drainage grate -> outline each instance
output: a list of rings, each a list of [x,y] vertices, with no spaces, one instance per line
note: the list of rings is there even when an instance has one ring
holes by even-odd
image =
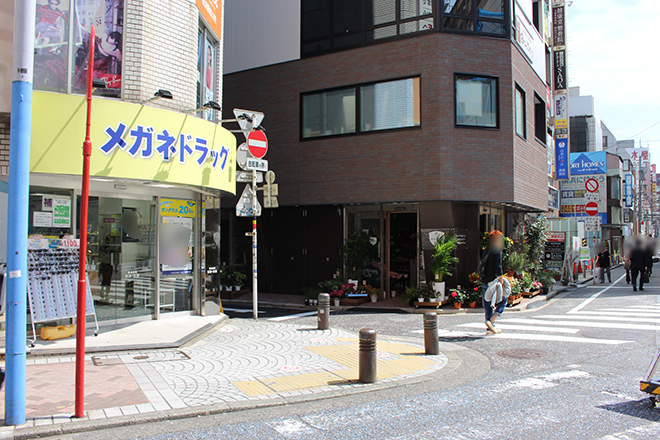
[[[515,348],[517,349],[512,349],[501,351],[497,353],[499,356],[512,358],[519,359],[537,359],[549,357],[550,353],[544,351],[532,349],[520,348]]]

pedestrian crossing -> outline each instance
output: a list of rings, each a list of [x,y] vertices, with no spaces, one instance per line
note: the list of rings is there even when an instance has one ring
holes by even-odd
[[[573,309],[565,314],[556,314],[525,316],[504,317],[496,321],[496,326],[503,332],[495,335],[486,335],[486,329],[483,321],[463,323],[446,330],[441,331],[440,337],[444,339],[458,338],[481,337],[496,339],[505,339],[539,341],[548,341],[590,344],[617,345],[631,343],[630,338],[616,339],[617,332],[644,331],[660,332],[660,305],[641,306],[636,304],[620,308],[606,308],[584,311],[582,307]],[[592,336],[594,329],[602,329],[607,332],[606,337],[601,338],[582,336],[583,331]]]

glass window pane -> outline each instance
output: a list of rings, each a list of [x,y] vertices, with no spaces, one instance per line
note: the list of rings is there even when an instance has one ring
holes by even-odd
[[[486,33],[492,34],[505,35],[505,27],[503,23],[486,21],[478,20],[477,23],[477,32]]]
[[[478,15],[483,17],[487,17],[504,20],[504,0],[478,0]]]
[[[451,18],[445,17],[443,27],[447,29],[454,29],[459,30],[474,31],[474,21],[472,20],[455,18]]]
[[[444,0],[444,12],[447,14],[472,15],[472,4],[473,0]]]
[[[331,39],[325,39],[319,41],[304,43],[302,46],[302,54],[304,55],[321,51],[327,50],[331,48]]]
[[[415,17],[425,15],[433,15],[433,0],[400,0],[401,17],[402,19]]]
[[[334,0],[333,5],[333,31],[335,34],[355,30],[361,29],[362,25],[362,11],[361,2],[357,2],[354,0]],[[358,4],[356,8],[356,3]]]
[[[329,0],[303,0],[302,4],[303,8],[302,13],[302,41],[323,37],[330,35],[330,13]]]
[[[121,70],[123,46],[123,32],[124,0],[75,0],[75,17],[74,42],[75,46],[74,55],[75,72],[73,74],[73,91],[77,93],[84,93],[86,86],[86,72],[87,56],[89,49],[89,40],[91,25],[95,24],[96,28],[94,70],[94,78],[106,79],[107,89],[98,89],[95,94],[104,96],[119,97],[121,92]]]
[[[520,89],[516,88],[515,95],[516,103],[515,101],[516,109],[516,133],[520,136],[524,138],[526,137],[526,125],[525,102],[525,98],[524,94]]]
[[[356,32],[358,33],[353,33],[334,37],[333,42],[335,48],[346,46],[358,45],[362,44],[362,32]]]
[[[42,90],[62,92],[66,91],[68,41],[69,41],[69,1],[51,0],[38,0],[36,8],[35,37],[34,66],[34,75],[33,84],[35,89]]]
[[[366,41],[370,41],[379,39],[384,38],[395,36],[397,35],[397,30],[396,25],[391,25],[393,26],[388,26],[371,30],[367,30],[365,33],[365,37]]]
[[[361,87],[361,131],[368,131],[408,127],[420,126],[420,97],[419,78],[411,78],[409,79],[374,84]]]
[[[349,133],[354,133],[356,130],[356,111],[355,88],[338,90],[307,95],[303,95],[303,137],[308,138],[313,137]]]
[[[216,76],[216,47],[214,43],[207,38],[204,44],[203,61],[203,74],[204,78],[203,87],[202,105],[210,101],[215,101],[215,93],[214,95]],[[207,110],[202,112],[202,117],[207,120],[213,120],[214,110]]]
[[[456,77],[456,121],[457,125],[463,125],[489,127],[497,127],[497,111],[498,106],[497,97],[497,79],[491,78],[464,76],[461,75]]]
[[[365,21],[365,25],[369,26],[393,22],[396,20],[396,0],[366,0],[365,3],[366,12]]]

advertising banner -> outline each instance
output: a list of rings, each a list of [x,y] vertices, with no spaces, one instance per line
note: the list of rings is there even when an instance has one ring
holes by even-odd
[[[555,91],[566,90],[568,82],[567,79],[567,72],[566,53],[566,49],[556,50],[554,53],[554,79]]]
[[[546,245],[545,246],[544,261],[546,269],[553,269],[560,270],[564,259],[566,250],[565,246],[566,236],[566,232],[548,232]]]
[[[213,188],[235,194],[235,165],[236,137],[227,130],[218,125],[194,116],[116,100],[93,98],[91,176],[122,178],[173,183]],[[30,170],[34,173],[77,175],[82,174],[82,158],[81,149],[85,134],[86,109],[84,96],[42,92],[33,92],[32,136]]]
[[[560,217],[576,217],[581,218],[599,216],[602,224],[607,224],[607,176],[604,174],[593,174],[595,175],[573,176],[567,181],[561,182],[561,202]]]
[[[195,218],[196,214],[196,202],[191,200],[165,199],[161,199],[160,206],[161,212],[161,216],[166,217],[180,217]]]
[[[570,158],[567,139],[555,139],[555,158],[556,176],[556,180],[565,180],[570,178]]]
[[[561,5],[554,5],[552,9],[553,21],[552,31],[554,47],[566,46],[565,26],[565,7],[562,3]]]
[[[628,173],[625,177],[625,206],[629,208],[633,206],[634,197],[633,192],[633,175]]]
[[[218,39],[222,38],[222,5],[223,0],[196,0],[196,4],[200,12],[215,33]]]
[[[596,151],[598,152],[570,153],[571,163],[571,176],[601,174],[607,174],[607,168],[606,163],[607,159],[606,152],[602,151]]]

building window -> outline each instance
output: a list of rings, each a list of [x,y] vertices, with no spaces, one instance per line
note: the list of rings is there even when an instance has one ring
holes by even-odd
[[[124,31],[124,0],[38,0],[36,10],[34,68],[34,89],[68,93],[85,93],[90,30],[92,24],[96,24],[96,38],[94,68],[94,77],[104,79],[107,85],[107,89],[99,89],[93,94],[110,97],[121,97],[123,39]]]
[[[472,33],[502,36],[507,36],[507,31],[508,3],[503,0],[443,0],[444,6],[442,16],[442,25],[443,29],[461,31]]]
[[[434,0],[302,0],[302,25],[301,52],[303,56],[365,45],[386,38],[393,38],[412,33],[434,29]]]
[[[515,114],[516,134],[523,138],[526,138],[526,105],[525,92],[518,86],[516,86],[515,91]]]
[[[537,140],[545,145],[546,143],[546,103],[535,93],[534,100],[534,105],[535,117],[534,121],[535,127],[535,136]]]
[[[208,30],[204,26],[200,25],[198,36],[197,91],[197,108],[201,108],[211,101],[215,101],[217,77],[217,43],[213,38]],[[215,110],[210,109],[197,112],[197,116],[210,121],[214,120],[214,116]]]
[[[463,126],[469,126],[499,128],[498,79],[491,77],[457,74],[455,77],[455,93],[456,125]]]
[[[605,135],[602,137],[603,149],[606,149],[608,146],[608,137],[609,136]]]
[[[610,199],[621,200],[621,181],[620,177],[614,176],[612,177],[607,177],[610,182]]]
[[[420,78],[416,77],[361,85],[306,94],[302,95],[302,138],[308,138],[384,130],[419,126],[421,122],[420,87]]]

